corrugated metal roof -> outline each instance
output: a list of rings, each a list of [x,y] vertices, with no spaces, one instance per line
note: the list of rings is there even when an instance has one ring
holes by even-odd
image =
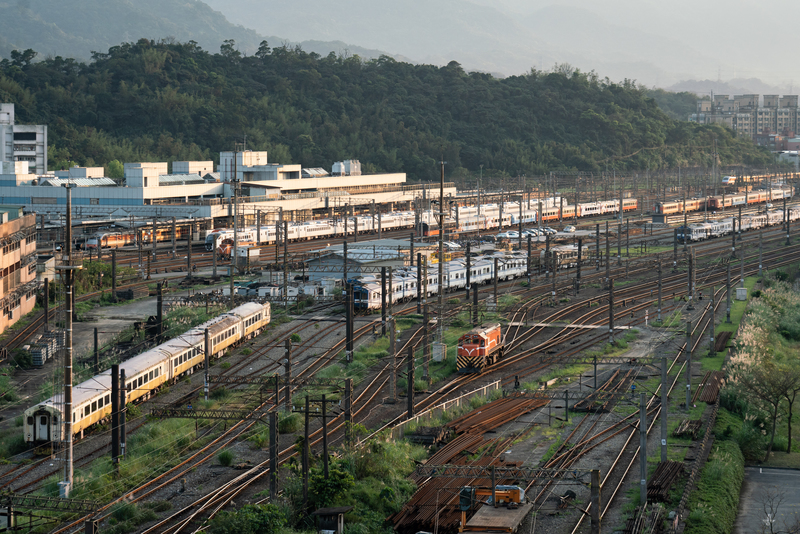
[[[40,183],[40,185],[45,186],[60,187],[68,183],[78,187],[101,186],[114,186],[118,185],[114,180],[104,177],[99,178],[73,178],[69,179],[59,178],[49,178],[43,179]]]
[[[159,175],[159,185],[162,186],[176,185],[197,184],[205,183],[205,180],[200,175],[195,173],[196,174],[181,174],[163,175]]]
[[[302,168],[302,177],[319,177],[328,176],[328,172],[322,168]]]

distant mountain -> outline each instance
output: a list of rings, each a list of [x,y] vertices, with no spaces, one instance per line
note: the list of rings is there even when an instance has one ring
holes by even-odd
[[[268,36],[228,21],[224,15],[199,0],[72,0],[68,2],[53,0],[0,0],[0,57],[8,58],[12,49],[33,49],[39,53],[39,59],[48,56],[60,56],[88,60],[92,51],[103,52],[123,42],[135,42],[142,37],[153,40],[172,39],[181,42],[196,41],[204,50],[217,51],[224,40],[234,39],[238,51],[251,56],[257,50],[260,42],[265,39],[273,46],[284,44],[294,46],[298,43],[282,37]],[[315,40],[299,44],[304,50],[326,55],[331,52],[377,58],[385,52],[348,44],[339,40],[329,43]],[[408,59],[397,55],[398,61]]]
[[[515,75],[524,73],[533,68],[550,71],[556,64],[569,63],[583,71],[594,71],[613,80],[633,79],[648,86],[666,87],[683,79],[736,78],[736,73],[787,85],[792,75],[786,59],[790,44],[775,44],[775,36],[794,34],[793,16],[794,5],[787,0],[776,0],[768,5],[752,0],[681,0],[604,0],[425,0],[395,0],[390,3],[365,0],[297,0],[290,2],[275,0],[205,0],[214,8],[223,12],[231,21],[264,33],[279,33],[293,40],[342,40],[415,58],[422,62],[443,65],[454,59],[466,69]],[[747,34],[740,33],[745,20]]]

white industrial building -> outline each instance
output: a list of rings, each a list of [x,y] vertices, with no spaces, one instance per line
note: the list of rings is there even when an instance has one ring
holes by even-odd
[[[256,213],[260,211],[265,220],[275,219],[280,211],[306,214],[346,207],[365,207],[374,202],[387,204],[406,203],[423,196],[424,185],[406,185],[406,174],[398,173],[362,175],[357,161],[338,162],[333,166],[341,175],[328,174],[324,169],[304,169],[299,165],[270,164],[267,160],[267,152],[221,152],[222,163],[215,174],[212,162],[173,162],[171,175],[167,162],[124,163],[124,186],[102,175],[102,168],[74,167],[66,171],[43,175],[30,171],[26,161],[2,163],[0,167],[0,204],[21,204],[27,210],[55,218],[66,209],[66,193],[60,185],[68,181],[75,186],[72,193],[74,215],[82,219],[126,219],[130,217],[176,217],[180,219],[226,219],[232,215],[232,183],[234,167],[241,182],[239,209],[247,221],[254,221]],[[454,184],[447,183],[444,195],[456,195]],[[438,195],[438,188],[427,187],[427,197]]]
[[[27,162],[31,171],[35,174],[47,174],[47,125],[21,125],[15,124],[14,103],[0,103],[0,162]]]

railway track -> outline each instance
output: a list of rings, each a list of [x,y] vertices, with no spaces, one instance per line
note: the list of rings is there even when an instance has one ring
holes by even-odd
[[[218,509],[225,503],[245,489],[239,485],[245,483],[242,481],[238,481],[228,486],[220,492],[215,492],[214,496],[209,498],[210,499],[202,509],[206,511],[212,508]],[[365,395],[372,399],[376,398],[380,391],[382,386],[386,383],[386,372],[379,372],[376,376],[374,380],[370,383],[358,397],[358,402],[360,402],[364,399]],[[528,291],[534,293],[538,290],[548,289],[552,286],[546,283],[530,289],[528,290],[518,290],[524,293]],[[414,343],[415,347],[420,342],[419,335],[422,329],[418,329],[407,343]],[[602,278],[606,274],[601,272],[602,273],[595,273],[593,277]],[[417,403],[417,410],[424,408],[425,406],[421,403]],[[366,405],[365,405],[358,409],[356,413],[360,413],[362,410],[366,409]],[[333,432],[341,428],[341,424],[330,430]],[[259,476],[250,477],[253,478],[260,478],[263,474],[254,473]],[[340,347],[342,342],[341,342],[332,348],[337,351],[336,347]],[[748,262],[752,262],[753,258],[751,255],[747,260]],[[506,284],[512,286],[519,281],[514,281],[509,284]],[[184,518],[183,521],[180,525],[188,524]],[[290,448],[285,451],[282,451],[282,454],[286,453],[287,455]],[[163,530],[166,532],[178,531],[170,529],[171,530]],[[159,528],[165,526],[160,524],[156,526]],[[564,289],[565,290],[572,286],[565,286]],[[386,366],[383,370],[387,370],[390,366]],[[138,489],[130,494],[138,493]],[[728,248],[728,245],[723,245],[723,248]],[[617,268],[615,272],[619,272],[621,269]],[[427,398],[433,398],[436,395],[432,395]],[[143,495],[136,498],[144,498],[145,495]],[[680,281],[678,281],[678,286],[681,286]],[[369,324],[367,326],[363,328],[369,328]],[[264,368],[259,371],[263,372]],[[414,308],[406,308],[410,310]],[[334,424],[333,420],[330,424]],[[248,485],[253,482],[252,481],[248,483]],[[262,470],[263,472],[263,466],[261,466]],[[677,278],[681,278],[679,275]],[[402,354],[402,348],[400,352]],[[373,321],[374,323],[378,321]]]

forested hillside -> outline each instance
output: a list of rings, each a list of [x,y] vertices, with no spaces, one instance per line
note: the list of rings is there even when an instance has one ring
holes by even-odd
[[[642,89],[629,82],[618,84],[563,67],[556,72],[531,71],[528,75],[497,79],[487,74],[467,73],[455,61],[444,67],[405,64],[386,57],[368,62],[355,57],[320,56],[285,47],[271,48],[265,42],[254,56],[243,57],[230,42],[214,55],[193,44],[142,40],[115,46],[85,64],[57,57],[34,63],[31,51],[0,62],[0,101],[16,103],[18,121],[49,124],[51,167],[64,165],[70,160],[79,164],[104,164],[113,159],[124,161],[217,158],[219,150],[229,150],[246,136],[248,149],[270,151],[269,161],[329,168],[333,160],[360,158],[366,170],[407,172],[411,181],[438,177],[437,160],[448,161],[448,173],[474,172],[483,164],[484,172],[534,175],[557,169],[599,170],[656,168],[689,164],[709,164],[714,137],[719,141],[721,163],[765,164],[771,161],[770,155],[720,126],[702,126],[670,119]]]

